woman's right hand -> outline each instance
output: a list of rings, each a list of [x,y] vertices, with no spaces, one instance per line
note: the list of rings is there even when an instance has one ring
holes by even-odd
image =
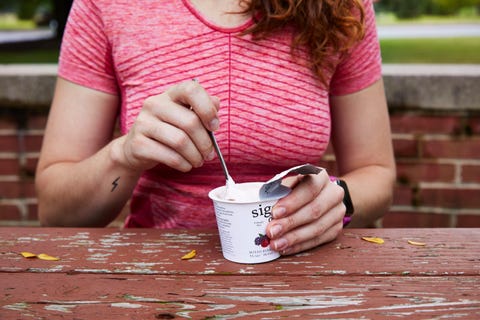
[[[219,125],[218,115],[219,105],[219,99],[209,95],[203,87],[196,81],[186,81],[171,87],[162,94],[150,97],[145,100],[142,109],[129,132],[118,140],[120,149],[116,151],[118,161],[135,172],[141,172],[157,165],[162,164],[183,172],[202,166],[205,160],[212,160],[215,156],[214,149],[207,130],[216,131]]]

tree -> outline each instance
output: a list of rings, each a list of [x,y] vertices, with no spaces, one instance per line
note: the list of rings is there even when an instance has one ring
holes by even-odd
[[[432,7],[433,13],[437,14],[450,15],[458,13],[461,8],[468,7],[475,7],[480,8],[480,0],[454,0],[456,1],[448,0],[430,0],[432,3]]]
[[[380,8],[382,8],[387,11],[391,11],[395,13],[398,18],[413,18],[419,16],[427,10],[429,5],[428,1],[408,0],[400,0],[402,1],[394,0],[381,0],[380,4]]]

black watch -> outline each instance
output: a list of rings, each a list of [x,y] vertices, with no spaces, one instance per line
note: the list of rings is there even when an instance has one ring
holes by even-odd
[[[344,195],[343,202],[346,207],[346,216],[351,216],[354,212],[353,202],[352,201],[350,195],[349,190],[345,181],[343,180],[337,179],[336,181],[337,185],[341,186],[344,190]]]

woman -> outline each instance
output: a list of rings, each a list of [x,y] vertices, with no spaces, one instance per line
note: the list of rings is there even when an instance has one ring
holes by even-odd
[[[318,163],[331,141],[336,156],[339,176],[347,185],[355,213],[350,226],[366,226],[382,216],[389,206],[395,174],[388,115],[382,83],[380,55],[371,0],[341,0],[241,1],[201,0],[137,1],[77,0],[72,7],[62,46],[58,79],[37,171],[36,181],[39,203],[39,217],[43,225],[78,226],[105,226],[115,218],[131,197],[131,212],[125,223],[126,227],[180,228],[216,227],[213,206],[207,196],[208,191],[226,183],[207,131],[214,131],[226,159],[229,170],[236,182],[265,181],[287,168],[304,163]],[[344,189],[330,181],[328,174],[324,171],[317,175],[289,179],[293,191],[274,206],[272,219],[267,229],[272,249],[288,254],[299,252],[333,240],[341,230],[346,210]],[[112,134],[118,114],[123,135],[112,140]]]

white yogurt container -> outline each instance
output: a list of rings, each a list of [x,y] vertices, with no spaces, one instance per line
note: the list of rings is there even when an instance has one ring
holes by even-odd
[[[259,195],[259,190],[264,183],[260,182],[243,183],[235,184],[234,199],[225,199],[226,191],[225,186],[219,187],[209,192],[209,196],[213,201],[220,237],[223,256],[228,260],[239,263],[244,263],[249,264],[267,262],[278,258],[281,254],[270,249],[270,240],[265,232],[267,224],[272,220],[272,210],[273,206],[281,197],[265,200],[260,200]]]

